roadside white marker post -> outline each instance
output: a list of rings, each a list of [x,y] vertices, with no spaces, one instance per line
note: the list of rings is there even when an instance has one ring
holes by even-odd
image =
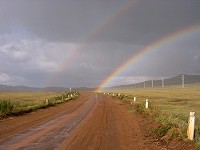
[[[136,101],[136,97],[134,97],[134,103]]]
[[[194,139],[194,135],[195,123],[195,112],[190,112],[190,114],[188,124],[188,130],[187,131],[188,139],[192,141]]]
[[[146,99],[145,107],[147,110],[148,106],[148,99]]]
[[[46,98],[45,102],[48,106],[49,103],[48,98],[47,100]]]

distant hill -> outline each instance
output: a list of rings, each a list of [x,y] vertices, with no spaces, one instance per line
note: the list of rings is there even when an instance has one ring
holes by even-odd
[[[0,85],[0,92],[23,92],[21,91],[26,92],[33,92],[41,90],[39,89],[41,88],[37,88],[22,86],[12,86]]]
[[[40,91],[47,92],[60,92],[69,91],[69,88],[61,87],[51,87],[39,88],[35,87],[17,86],[9,86],[0,84],[0,92],[42,92]],[[181,85],[182,83],[182,75],[178,75],[167,79],[164,79],[164,84],[165,86],[176,85]],[[184,75],[185,83],[186,84],[195,84],[200,83],[200,75]],[[115,86],[107,89],[130,89],[135,88],[144,87],[144,82],[139,83],[126,85]],[[71,89],[74,91],[80,91],[78,92],[85,91],[94,91],[95,89],[96,88],[79,87]],[[153,83],[154,87],[161,87],[162,85],[162,80],[153,80]],[[150,87],[152,86],[152,82],[150,79],[149,81],[145,81],[145,87]]]
[[[183,84],[182,83],[182,75],[177,75],[179,76],[175,76],[167,79],[164,79],[164,86],[179,85]],[[184,83],[187,84],[195,84],[200,83],[200,75],[188,75],[184,74]],[[131,84],[127,85],[114,86],[107,89],[130,89],[135,88],[144,87],[144,82],[140,82],[140,83]],[[162,85],[162,80],[153,80],[153,86],[156,87],[161,87]],[[152,87],[152,80],[148,80],[150,81],[145,81],[145,87]]]
[[[69,91],[69,88],[61,87],[52,87],[38,88],[34,87],[18,86],[9,86],[0,84],[0,92],[43,92],[41,91],[46,92],[60,92]],[[77,88],[73,88],[72,91],[90,91],[94,90],[93,88],[79,87]]]

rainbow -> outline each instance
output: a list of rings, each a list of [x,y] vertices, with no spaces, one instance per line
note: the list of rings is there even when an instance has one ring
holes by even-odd
[[[167,35],[157,40],[156,40],[150,44],[146,46],[142,49],[138,51],[139,52],[130,57],[124,62],[116,69],[101,83],[99,87],[96,91],[97,92],[101,92],[103,88],[107,86],[110,81],[124,70],[130,65],[132,64],[145,55],[147,52],[152,51],[162,46],[170,43],[174,41],[182,38],[188,35],[190,35],[200,30],[200,23],[197,23],[190,26],[177,31]]]
[[[50,85],[55,79],[59,78],[60,73],[69,66],[70,62],[77,56],[79,51],[83,49],[87,43],[88,43],[93,40],[92,39],[98,35],[98,33],[99,33],[113,22],[119,17],[132,8],[136,5],[139,0],[131,0],[121,5],[119,9],[114,12],[102,21],[102,23],[98,25],[93,29],[81,40],[80,44],[74,47],[76,48],[71,49],[69,54],[61,61],[60,66],[55,70],[56,71],[49,76],[51,77],[48,77],[46,83],[44,84],[45,86],[46,87]]]

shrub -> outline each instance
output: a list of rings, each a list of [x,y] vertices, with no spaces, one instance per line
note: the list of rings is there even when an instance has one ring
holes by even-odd
[[[161,127],[155,128],[151,131],[154,133],[154,134],[159,136],[160,137],[164,136],[168,131],[170,129],[171,129],[172,126],[167,124],[163,125],[159,126]]]
[[[145,108],[140,102],[136,107],[136,112],[143,113],[145,112]]]
[[[3,100],[5,101],[0,101],[0,112],[4,114],[10,114],[12,111],[14,107],[14,105],[9,101],[11,100],[7,101]]]

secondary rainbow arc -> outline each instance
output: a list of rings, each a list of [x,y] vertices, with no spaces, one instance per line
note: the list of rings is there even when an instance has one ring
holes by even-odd
[[[87,44],[95,37],[104,29],[108,26],[113,22],[119,17],[122,15],[138,3],[139,3],[139,0],[131,0],[127,2],[123,4],[122,4],[120,8],[110,15],[99,24],[95,27],[84,37],[83,38],[80,43],[76,47],[72,49],[70,54],[65,57],[62,61],[60,66],[48,77],[46,83],[44,84],[46,87],[50,85],[56,78],[59,78],[60,73],[61,75],[62,70],[66,69],[67,67],[70,63],[71,60],[72,62],[74,58],[79,54],[78,52],[82,50],[85,46]]]

